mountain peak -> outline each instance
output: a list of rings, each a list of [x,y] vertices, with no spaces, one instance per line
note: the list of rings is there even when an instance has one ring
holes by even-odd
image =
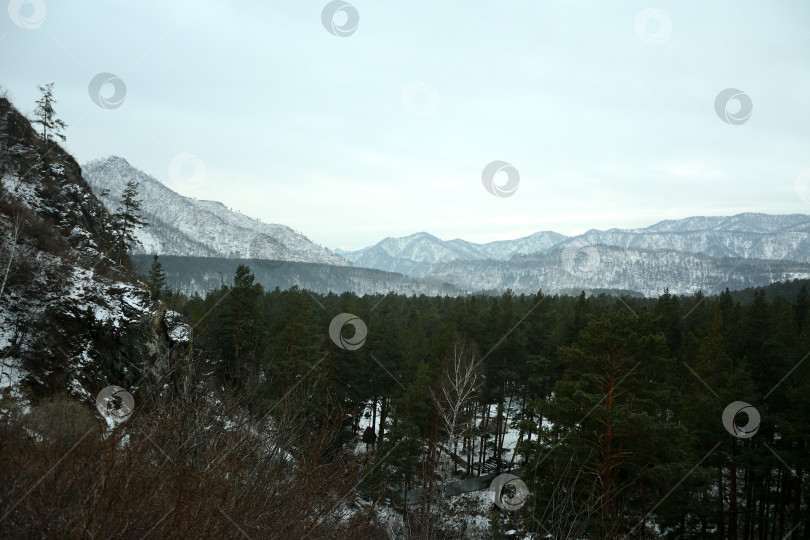
[[[155,178],[129,164],[127,160],[118,156],[109,156],[86,163],[83,167],[83,177],[109,210],[115,209],[128,181],[138,182],[138,196],[142,201],[142,214],[149,225],[135,233],[141,245],[134,253],[153,253],[164,255],[260,259],[321,263],[345,266],[349,264],[345,259],[312,242],[303,235],[284,225],[268,224],[229,209],[220,201],[198,200],[180,195],[164,185]]]
[[[132,167],[128,161],[124,158],[120,156],[114,155],[108,155],[96,159],[86,163],[85,166],[94,165],[104,165],[106,164],[114,166],[119,166]]]
[[[396,241],[409,240],[413,240],[426,239],[434,241],[441,241],[439,238],[429,233],[424,231],[420,231],[409,235],[398,237],[386,237],[385,240],[392,240]]]
[[[223,203],[219,201],[204,199],[200,199],[199,202],[213,206],[224,208],[228,207]]]

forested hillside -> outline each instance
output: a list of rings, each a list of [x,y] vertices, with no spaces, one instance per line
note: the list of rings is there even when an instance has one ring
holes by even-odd
[[[750,302],[736,302],[728,291],[715,297],[662,295],[658,299],[507,294],[458,298],[389,296],[315,295],[298,289],[263,291],[245,266],[239,268],[232,287],[223,287],[204,298],[170,300],[195,323],[194,342],[215,360],[215,376],[244,396],[257,416],[304,392],[303,427],[315,441],[324,430],[336,435],[322,451],[337,452],[360,439],[377,442],[366,458],[372,460],[373,472],[364,476],[357,490],[358,498],[397,508],[409,530],[420,529],[441,538],[455,537],[465,525],[457,506],[448,506],[438,485],[449,479],[518,469],[530,495],[512,512],[497,508],[487,513],[491,531],[522,530],[540,537],[597,538],[803,538],[810,533],[810,516],[807,512],[810,422],[810,299],[804,282],[791,300],[756,289]],[[340,313],[350,313],[361,325],[347,324],[340,340],[326,330]],[[459,382],[459,372],[467,375],[472,392],[447,391],[447,380]],[[407,494],[419,488],[419,502],[406,507]],[[374,438],[361,427],[370,425]]]
[[[392,272],[356,267],[294,261],[205,257],[161,256],[160,260],[164,270],[168,288],[188,295],[199,294],[204,295],[222,284],[232,284],[235,270],[241,264],[250,265],[258,283],[269,289],[277,287],[286,289],[296,285],[318,292],[354,292],[358,294],[372,294],[382,291],[393,291],[401,294],[458,295],[462,291],[455,286],[434,278],[415,278]],[[148,273],[152,260],[152,256],[134,254],[131,259],[142,275]]]

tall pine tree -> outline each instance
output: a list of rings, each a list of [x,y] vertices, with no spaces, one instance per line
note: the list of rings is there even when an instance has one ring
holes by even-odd
[[[67,138],[61,131],[67,128],[67,124],[57,117],[53,106],[56,102],[53,96],[53,89],[54,83],[49,83],[44,86],[37,86],[42,95],[36,102],[37,106],[34,112],[34,118],[33,123],[39,125],[42,138],[50,148],[51,143],[55,142],[55,137],[63,141]]]
[[[117,211],[113,215],[114,233],[116,237],[117,261],[120,263],[126,260],[128,250],[139,243],[138,238],[134,235],[137,228],[149,225],[143,218],[141,214],[142,201],[137,197],[138,183],[132,181],[128,181],[122,195]]]
[[[153,261],[147,279],[147,284],[153,299],[161,299],[163,291],[165,287],[165,274],[162,265],[158,259],[158,254],[153,254]]]

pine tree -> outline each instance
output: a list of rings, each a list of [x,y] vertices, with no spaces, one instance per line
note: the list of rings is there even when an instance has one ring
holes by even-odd
[[[280,395],[285,393],[307,373],[314,379],[322,374],[323,362],[319,362],[323,355],[324,332],[319,324],[314,311],[317,307],[308,293],[295,286],[280,294],[281,310],[280,315],[271,325],[271,337],[268,348],[268,379],[272,381],[273,391]]]
[[[644,528],[645,513],[670,489],[671,470],[665,467],[682,462],[680,443],[686,439],[684,429],[669,421],[674,393],[662,382],[661,375],[671,368],[665,356],[666,338],[657,328],[661,322],[643,311],[636,316],[621,308],[612,313],[602,309],[595,313],[572,346],[561,348],[560,355],[568,370],[556,386],[554,397],[549,405],[549,416],[554,427],[547,442],[553,453],[539,447],[538,460],[530,465],[528,479],[540,502],[537,518],[548,519],[547,511],[555,503],[553,485],[570,485],[571,500],[586,513],[576,519],[585,519],[594,537],[607,538],[638,523]],[[537,481],[544,471],[553,478],[553,482]],[[555,523],[546,522],[544,527],[552,527]],[[553,476],[564,470],[562,478]]]
[[[264,335],[263,329],[260,323],[262,319],[260,299],[264,291],[260,284],[254,284],[255,277],[248,266],[239,264],[235,272],[233,288],[222,303],[218,327],[213,330],[221,349],[220,353],[223,361],[226,378],[235,383],[245,385],[244,377],[255,374],[255,370]]]
[[[800,333],[803,328],[810,315],[810,296],[805,285],[802,286],[797,296],[795,310],[795,316],[797,329]]]
[[[117,211],[113,216],[114,227],[117,238],[118,261],[119,263],[123,261],[129,248],[139,243],[134,233],[138,227],[143,227],[148,225],[140,213],[141,209],[142,201],[137,198],[138,183],[132,181],[128,181],[122,195]]]
[[[682,336],[682,317],[680,313],[680,305],[678,297],[670,294],[668,289],[665,289],[664,295],[660,296],[655,307],[655,315],[661,318],[661,330],[666,337],[668,346],[671,351],[675,351],[680,348]]]
[[[148,285],[153,299],[160,299],[165,285],[165,274],[162,265],[158,259],[158,255],[154,254],[151,268],[147,278],[147,285]]]
[[[34,112],[34,118],[33,123],[40,125],[42,132],[42,138],[46,143],[55,142],[54,137],[63,141],[67,138],[62,132],[68,125],[57,117],[53,105],[57,102],[53,97],[53,89],[54,83],[49,83],[44,86],[37,86],[42,95],[36,102],[37,106]]]

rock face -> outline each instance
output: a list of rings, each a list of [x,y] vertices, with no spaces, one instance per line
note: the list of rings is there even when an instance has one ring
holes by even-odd
[[[135,276],[126,260],[121,264],[112,259],[111,216],[89,188],[75,159],[55,143],[46,143],[27,120],[8,100],[0,98],[0,267],[0,350],[3,374],[0,390],[24,395],[62,392],[91,401],[104,386],[115,383],[134,391],[154,377],[160,377],[179,356],[185,353],[188,340],[185,322],[152,301],[145,285]]]
[[[151,176],[130,165],[124,158],[113,156],[89,162],[83,166],[83,176],[111,213],[115,210],[126,183],[131,180],[139,184],[138,194],[142,202],[142,213],[149,225],[135,233],[143,246],[134,248],[136,253],[185,256],[262,259],[318,263],[344,266],[350,264],[345,259],[314,243],[304,236],[283,225],[264,223],[229,209],[219,202],[192,199],[176,193]]]

